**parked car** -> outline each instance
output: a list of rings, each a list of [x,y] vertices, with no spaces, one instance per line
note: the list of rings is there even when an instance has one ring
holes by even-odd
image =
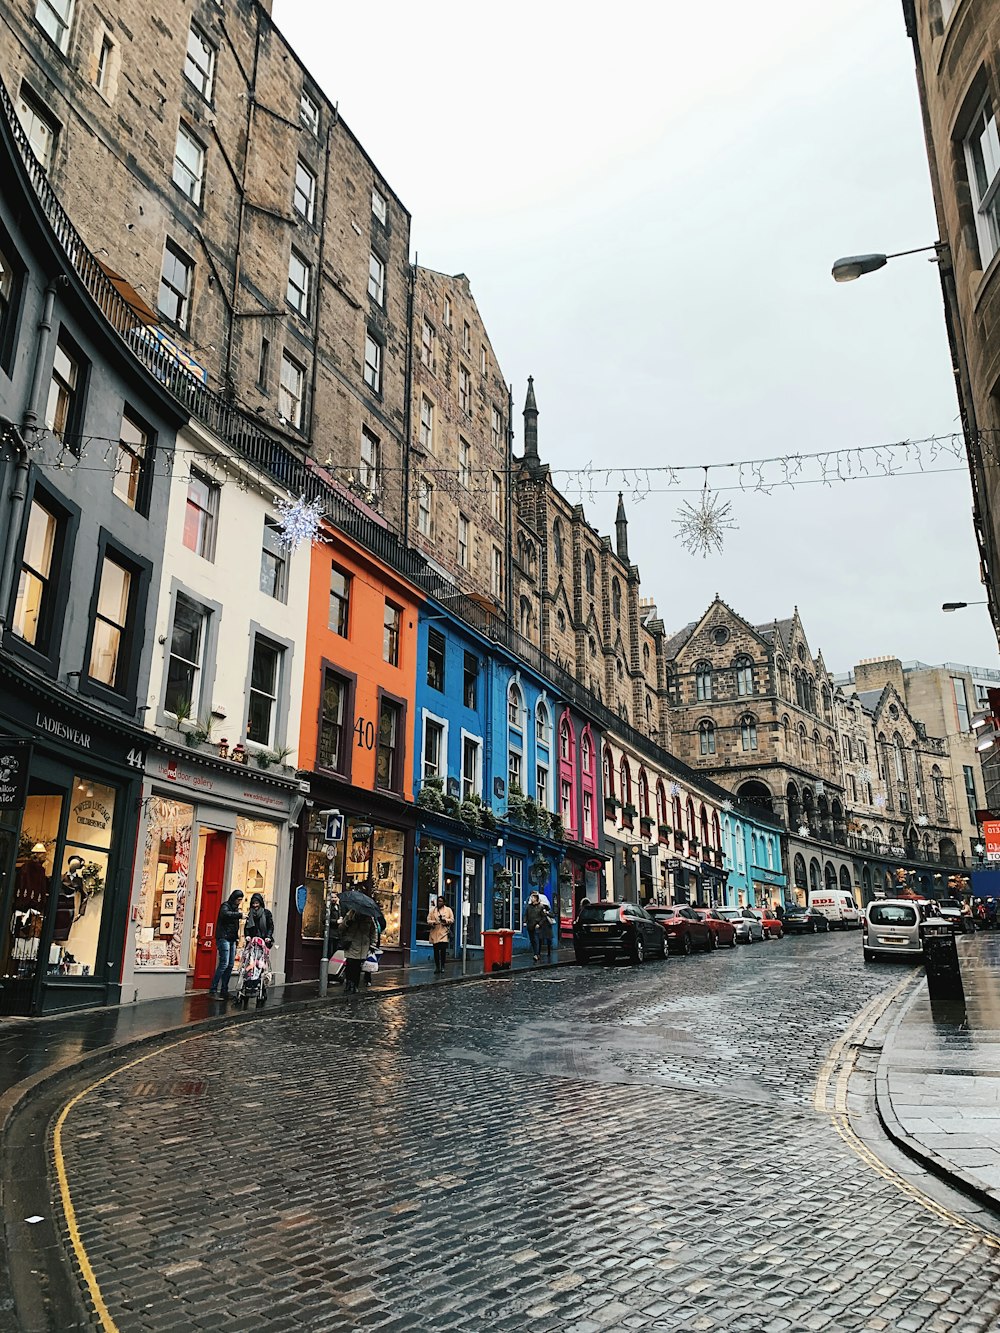
[[[783,932],[782,921],[773,914],[773,910],[768,906],[760,908],[747,908],[743,911],[760,921],[761,927],[761,938],[782,938]]]
[[[794,934],[829,932],[830,928],[829,920],[823,913],[812,907],[792,906],[785,909],[784,916],[782,920],[783,927],[786,933]]]
[[[676,906],[668,907],[650,907],[650,914],[664,930],[670,952],[689,955],[696,949],[711,950],[713,946],[711,930],[707,922],[703,921],[694,909],[686,905]]]
[[[597,957],[609,962],[622,955],[636,963],[642,963],[648,955],[666,958],[667,942],[663,927],[637,904],[602,901],[585,907],[578,918],[574,930],[574,944],[576,960],[583,965]]]
[[[700,918],[707,923],[712,935],[712,947],[716,948],[721,946],[736,947],[736,928],[733,923],[720,915],[718,910],[704,907],[697,907],[693,909]]]
[[[918,904],[911,900],[897,900],[883,899],[869,903],[862,922],[863,954],[865,962],[873,961],[879,956],[898,955],[911,958],[922,956],[922,919]]]
[[[749,918],[744,915],[743,909],[735,907],[721,907],[716,910],[720,917],[731,922],[736,930],[736,942],[741,943],[752,943],[755,938],[763,938],[761,923],[755,918]]]
[[[846,890],[838,888],[827,890],[817,890],[809,894],[809,906],[821,911],[827,918],[832,926],[838,926],[844,929],[856,928],[861,925],[862,915],[858,908],[853,895]]]
[[[965,913],[962,901],[954,898],[940,899],[936,904],[937,915],[953,924],[956,930],[964,932],[975,931],[975,924],[973,918]]]

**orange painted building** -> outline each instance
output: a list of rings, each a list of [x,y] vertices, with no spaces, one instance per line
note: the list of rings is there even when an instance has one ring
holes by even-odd
[[[415,817],[412,788],[418,607],[423,597],[416,588],[338,530],[326,527],[311,552],[307,634],[303,661],[302,718],[299,752],[300,771],[309,774],[310,791],[297,834],[294,883],[299,884],[288,919],[286,974],[295,980],[316,975],[325,937],[325,879],[328,873],[335,891],[356,886],[376,898],[387,920],[382,942],[388,963],[405,961],[403,946],[410,936]],[[342,836],[326,843],[326,811],[340,811],[341,821],[333,820],[331,830]]]

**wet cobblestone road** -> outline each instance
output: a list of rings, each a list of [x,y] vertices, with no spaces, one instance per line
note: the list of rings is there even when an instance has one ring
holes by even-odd
[[[812,1100],[822,1060],[868,1000],[900,983],[899,968],[863,967],[856,935],[787,940],[646,966],[576,969],[352,1002],[190,1037],[116,1074],[74,1105],[64,1128],[65,1162],[84,1245],[111,1315],[121,1330],[341,1330],[584,1333],[630,1329],[789,1333],[807,1330],[982,1331],[992,1328],[999,1307],[1000,1253],[977,1233],[939,1218],[859,1159]]]

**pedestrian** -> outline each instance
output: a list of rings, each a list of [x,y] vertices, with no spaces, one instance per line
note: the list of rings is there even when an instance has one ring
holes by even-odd
[[[531,894],[525,915],[525,923],[531,944],[534,961],[539,961],[542,945],[546,945],[547,956],[551,960],[552,946],[552,919],[547,900],[543,900],[536,890]]]
[[[435,965],[434,969],[435,975],[444,974],[448,945],[454,923],[454,915],[443,896],[438,896],[435,903],[431,905],[427,918],[429,932],[428,937],[433,947]]]
[[[216,924],[217,964],[208,995],[218,998],[229,999],[229,984],[234,965],[241,918],[240,907],[245,894],[239,890],[234,890],[220,908]]]
[[[272,947],[274,939],[274,927],[273,916],[266,906],[262,894],[256,892],[251,895],[249,910],[244,925],[244,940],[248,941],[257,938],[263,939],[268,949]]]
[[[339,922],[340,946],[346,955],[345,972],[345,993],[357,992],[361,974],[361,965],[367,958],[376,941],[377,933],[375,921],[350,909]]]
[[[774,912],[775,917],[779,920],[783,920],[785,913],[784,905],[779,901],[775,903]]]

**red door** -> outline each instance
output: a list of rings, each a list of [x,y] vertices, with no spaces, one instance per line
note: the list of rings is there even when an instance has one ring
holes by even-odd
[[[201,880],[199,887],[199,914],[193,983],[193,990],[207,989],[213,977],[217,963],[215,931],[224,891],[228,834],[202,829],[198,835],[204,841],[205,850]]]

